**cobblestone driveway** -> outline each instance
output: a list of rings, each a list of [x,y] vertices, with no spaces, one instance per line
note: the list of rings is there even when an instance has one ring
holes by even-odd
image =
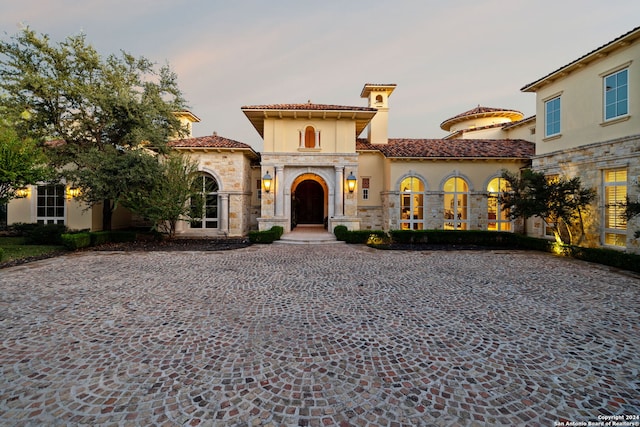
[[[407,252],[377,251],[359,246],[334,245],[328,246],[263,245],[225,252],[80,253],[0,271],[0,422],[4,425],[155,425],[304,426],[553,425],[557,421],[598,421],[598,415],[640,415],[640,279],[599,266],[531,252]]]

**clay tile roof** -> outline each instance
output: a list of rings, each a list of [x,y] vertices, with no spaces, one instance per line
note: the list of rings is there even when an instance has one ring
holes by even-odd
[[[455,139],[451,140],[441,139],[389,139],[388,144],[371,144],[363,139],[358,139],[356,146],[357,151],[378,150],[387,158],[529,158],[535,154],[535,144],[529,141],[508,139],[492,140]]]
[[[294,104],[280,104],[260,105],[244,106],[240,108],[243,110],[294,110],[317,111],[376,111],[376,109],[368,107],[350,106],[320,104],[316,104],[308,102],[310,103]]]
[[[521,120],[524,116],[521,112],[511,109],[485,107],[478,105],[477,107],[457,115],[444,121],[440,125],[442,130],[449,131],[453,125],[473,118],[490,117],[506,117],[514,121]]]
[[[168,146],[174,148],[212,148],[235,149],[245,149],[253,151],[253,149],[247,144],[236,141],[216,135],[212,135],[210,136],[196,137],[176,140],[168,142]]]

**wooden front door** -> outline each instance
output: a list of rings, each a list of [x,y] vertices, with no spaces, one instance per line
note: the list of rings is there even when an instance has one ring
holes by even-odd
[[[297,224],[323,224],[324,216],[324,191],[322,185],[315,181],[311,180],[306,180],[297,185],[295,192],[295,216]]]

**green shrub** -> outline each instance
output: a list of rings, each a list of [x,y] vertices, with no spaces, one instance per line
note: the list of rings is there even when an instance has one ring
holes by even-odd
[[[568,245],[563,247],[564,251],[568,256],[585,261],[592,262],[636,272],[640,272],[640,255],[622,252],[616,250],[604,248],[588,248]]]
[[[98,231],[89,233],[90,235],[90,245],[93,246],[97,246],[105,244],[111,242],[111,232],[109,231]]]
[[[0,248],[0,260],[1,262],[4,256],[4,249],[2,248]]]
[[[355,230],[346,232],[344,242],[352,244],[364,244],[369,243],[370,240],[377,238],[383,239],[382,238],[386,237],[386,233],[380,230]]]
[[[62,234],[61,237],[62,244],[67,248],[71,250],[75,250],[91,246],[91,234],[87,232],[82,233],[68,234]]]
[[[407,244],[420,243],[426,243],[426,236],[424,230],[390,230],[389,234],[393,243]]]
[[[62,224],[38,224],[25,234],[25,244],[42,245],[61,245],[62,243],[61,235],[67,232],[67,227]]]
[[[281,226],[272,226],[271,229],[273,231],[276,233],[276,240],[279,240],[283,234],[284,232],[284,228]]]
[[[28,233],[29,233],[35,228],[40,225],[36,223],[12,223],[8,228],[9,231],[15,235],[26,237]]]
[[[457,245],[496,246],[514,246],[516,239],[516,235],[512,233],[481,230],[457,231],[459,230],[393,230],[389,232],[393,243],[404,244],[438,244]]]
[[[248,235],[249,239],[251,243],[265,243],[269,244],[278,239],[277,238],[278,232],[272,229],[268,230],[260,231],[250,231]]]
[[[339,225],[334,228],[334,234],[337,240],[344,241],[346,240],[346,235],[348,234],[348,230],[346,226],[342,225]]]

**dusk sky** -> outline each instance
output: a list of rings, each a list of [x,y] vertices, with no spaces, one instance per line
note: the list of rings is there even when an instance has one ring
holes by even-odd
[[[359,96],[364,83],[398,84],[390,99],[389,136],[397,138],[438,138],[447,134],[438,127],[442,121],[478,106],[516,109],[528,116],[535,114],[535,95],[519,91],[526,85],[640,25],[640,1],[634,0],[486,0],[414,1],[344,0],[307,1],[275,0],[83,0],[1,0],[0,19],[3,40],[19,32],[24,25],[56,41],[84,32],[88,40],[103,56],[123,50],[161,64],[168,63],[175,72],[191,111],[202,120],[193,127],[195,137],[213,133],[260,148],[263,141],[239,108],[246,105],[308,102],[366,107],[366,101]]]

